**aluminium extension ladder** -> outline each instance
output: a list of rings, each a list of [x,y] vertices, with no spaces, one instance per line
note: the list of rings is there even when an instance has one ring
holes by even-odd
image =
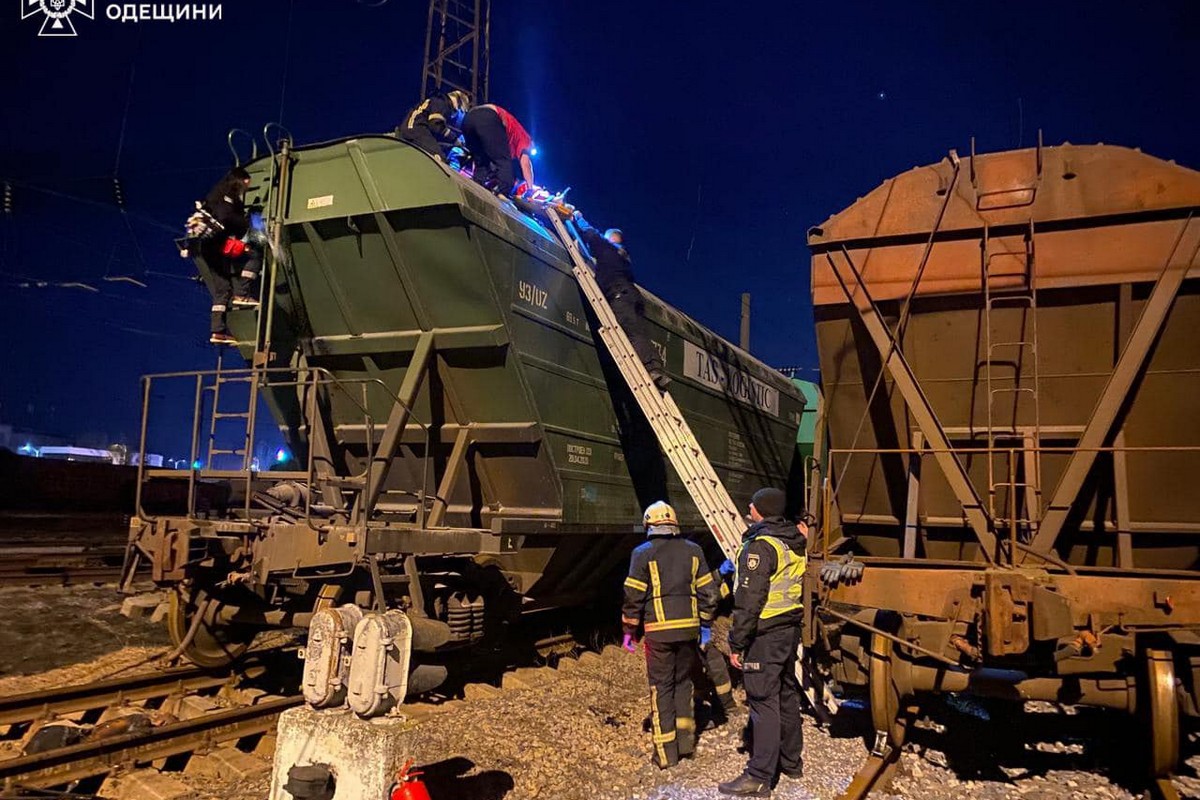
[[[544,212],[572,260],[574,273],[599,322],[599,333],[663,448],[726,557],[735,562],[746,523],[694,436],[690,428],[670,394],[658,390],[618,322],[612,309],[598,286],[591,268],[556,210],[548,205]],[[796,669],[802,692],[814,710],[831,715],[836,711],[837,704],[828,687],[811,669],[799,645]]]
[[[545,211],[558,237],[571,257],[574,274],[599,322],[599,333],[639,406],[656,434],[658,440],[718,543],[728,558],[735,561],[746,523],[699,445],[677,405],[669,394],[657,389],[598,286],[590,266],[554,208],[546,207]]]

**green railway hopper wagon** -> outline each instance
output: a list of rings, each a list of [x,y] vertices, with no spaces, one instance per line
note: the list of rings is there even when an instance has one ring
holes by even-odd
[[[812,283],[828,444],[820,532],[815,538],[809,592],[819,611],[808,640],[824,642],[838,682],[868,687],[878,740],[872,769],[881,769],[904,740],[904,710],[925,691],[968,691],[1003,699],[1038,699],[1118,708],[1143,715],[1155,777],[1163,778],[1179,760],[1180,717],[1200,707],[1200,497],[1193,487],[1200,468],[1200,173],[1132,149],[1103,145],[1042,147],[959,158],[957,154],[898,175],[810,231]]]
[[[130,561],[149,561],[156,582],[176,589],[168,625],[185,652],[199,663],[220,663],[236,655],[263,625],[304,625],[315,609],[350,602],[405,608],[412,621],[417,652],[474,644],[524,612],[586,604],[611,585],[641,536],[641,509],[660,498],[677,505],[685,531],[706,538],[704,525],[591,325],[590,310],[574,279],[566,249],[538,222],[415,147],[387,136],[366,136],[293,148],[248,164],[254,180],[247,201],[262,206],[279,253],[261,310],[231,311],[230,326],[250,367],[202,374],[147,377],[147,399],[167,380],[193,387],[195,415],[175,423],[195,430],[191,484],[222,480],[233,486],[230,504],[157,516],[139,513],[131,528]],[[665,360],[674,397],[731,495],[742,507],[761,485],[786,484],[805,400],[791,382],[651,294],[644,292],[650,337]],[[296,461],[286,473],[249,470],[254,432],[262,424],[226,402],[249,395],[250,416],[259,404],[268,407]],[[148,438],[162,421],[151,406],[146,425]],[[234,430],[234,445],[220,444],[222,426]]]

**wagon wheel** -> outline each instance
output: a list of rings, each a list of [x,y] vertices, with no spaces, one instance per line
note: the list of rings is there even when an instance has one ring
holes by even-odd
[[[220,613],[224,604],[218,599],[211,603],[209,593],[198,589],[188,597],[180,589],[171,593],[166,620],[167,631],[174,645],[178,648],[186,640],[194,625],[196,629],[180,654],[198,666],[209,668],[218,668],[226,666],[239,658],[245,653],[257,633],[255,629],[247,626],[220,622]],[[197,622],[197,613],[203,613],[203,617]]]
[[[1175,675],[1172,652],[1164,650],[1147,650],[1145,655],[1146,665],[1146,688],[1145,692],[1148,720],[1150,727],[1149,741],[1151,774],[1153,778],[1166,778],[1176,769],[1180,756],[1180,724]]]
[[[893,665],[895,646],[892,641],[875,632],[872,636],[870,645],[869,692],[872,720],[877,740],[875,750],[882,751],[880,735],[884,735],[888,747],[897,750],[904,744],[907,728],[907,707],[902,703],[908,699],[897,683]]]
[[[894,774],[910,720],[917,710],[911,702],[910,692],[897,682],[894,665],[895,646],[889,638],[873,632],[869,648],[869,696],[875,739],[869,756],[841,796],[841,800],[858,800],[866,797],[873,790],[887,788]]]

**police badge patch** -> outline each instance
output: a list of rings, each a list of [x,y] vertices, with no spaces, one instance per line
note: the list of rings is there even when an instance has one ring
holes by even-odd
[[[760,562],[760,558],[758,554],[754,553],[749,553],[747,559],[747,568],[752,571],[756,570]]]

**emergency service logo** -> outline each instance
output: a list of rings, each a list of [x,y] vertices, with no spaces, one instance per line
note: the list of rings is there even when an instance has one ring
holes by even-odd
[[[76,13],[88,19],[94,19],[94,0],[22,0],[22,19],[26,19],[41,12],[45,18],[38,33],[38,37],[76,37],[77,33],[71,18],[72,13]]]

